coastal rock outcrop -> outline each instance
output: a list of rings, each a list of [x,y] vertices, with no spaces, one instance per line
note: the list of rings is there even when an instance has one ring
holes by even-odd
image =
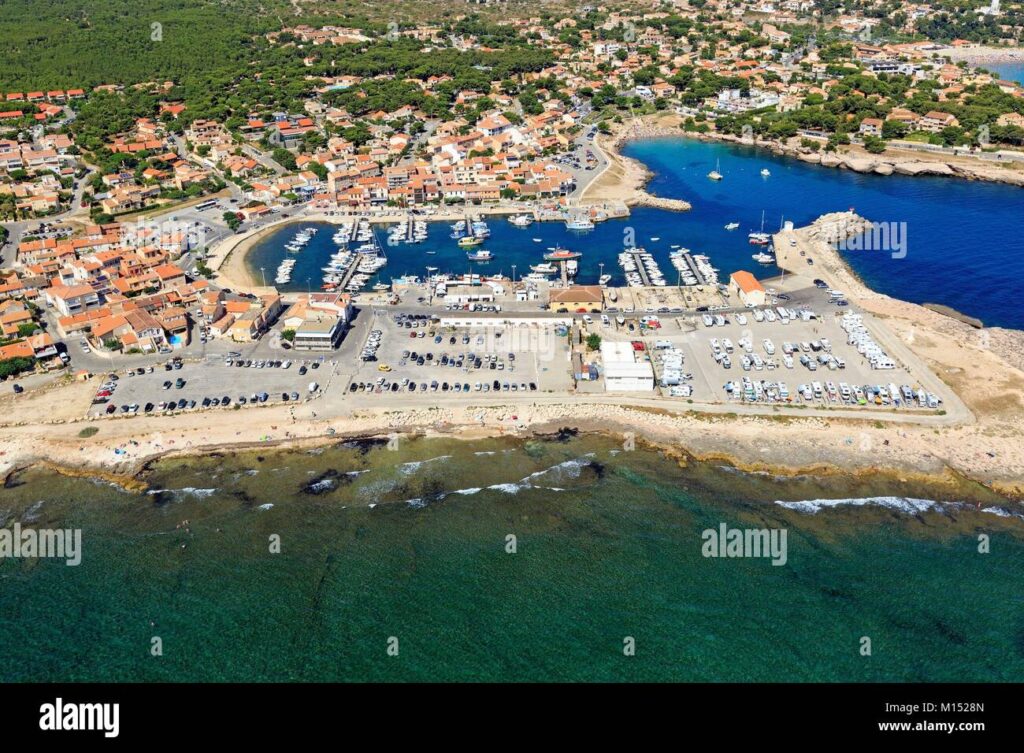
[[[957,173],[949,164],[941,162],[896,162],[893,166],[895,172],[905,175],[933,175],[952,176]]]
[[[864,174],[921,176],[934,175],[1003,183],[1024,187],[1024,170],[1012,169],[1020,163],[976,160],[976,164],[969,164],[962,161],[947,161],[943,159],[911,158],[891,155],[887,152],[881,155],[870,155],[859,152],[817,152],[797,144],[795,139],[785,143],[760,139],[746,139],[730,134],[707,133],[695,135],[698,139],[764,147],[777,155],[792,157],[805,163],[850,170]],[[660,128],[659,136],[665,130]]]
[[[847,157],[843,162],[844,166],[853,171],[861,173],[869,173],[874,171],[879,164],[872,159],[852,157]]]

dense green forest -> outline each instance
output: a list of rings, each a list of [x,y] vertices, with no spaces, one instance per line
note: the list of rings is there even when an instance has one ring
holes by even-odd
[[[282,0],[5,0],[0,3],[0,90],[90,87],[104,83],[132,83],[154,80],[188,81],[199,75],[219,70],[237,71],[247,63],[254,35],[278,28],[289,4]]]

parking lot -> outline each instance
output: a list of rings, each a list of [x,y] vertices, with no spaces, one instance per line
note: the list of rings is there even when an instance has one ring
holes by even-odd
[[[715,402],[902,407],[920,409],[941,407],[942,395],[933,384],[927,389],[908,364],[874,340],[869,321],[859,326],[860,315],[848,307],[830,304],[828,294],[813,288],[773,302],[798,316],[780,316],[775,305],[752,310],[712,312],[682,317],[659,315],[653,329],[629,328],[630,319],[623,328],[612,321],[609,326],[591,325],[590,329],[610,339],[640,341],[655,368],[659,394],[702,402]],[[893,367],[874,368],[871,346],[875,346],[874,363]],[[799,315],[803,311],[812,312],[813,318]]]
[[[556,337],[553,327],[511,327],[497,322],[492,326],[444,326],[425,315],[392,314],[375,318],[361,351],[362,359],[345,389],[350,393],[435,393],[439,395],[494,392],[541,392],[570,389],[569,358],[565,337]]]
[[[180,363],[167,369],[171,362],[128,374],[127,369],[116,372],[117,380],[105,378],[97,392],[99,402],[94,402],[89,411],[91,416],[228,408],[258,404],[277,404],[302,401],[326,386],[334,373],[335,362],[316,358],[285,360],[256,360],[212,357],[196,363]],[[309,389],[316,382],[316,390]]]

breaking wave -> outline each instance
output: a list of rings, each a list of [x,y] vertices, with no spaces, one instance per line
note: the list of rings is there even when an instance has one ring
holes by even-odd
[[[873,506],[889,509],[908,514],[915,514],[932,510],[974,510],[999,516],[1024,519],[1024,515],[999,507],[987,507],[979,508],[972,504],[961,502],[942,502],[920,498],[889,496],[831,499],[819,499],[800,501],[774,501],[777,505],[800,512],[814,514],[822,510],[841,507],[858,507]]]
[[[152,496],[159,495],[168,494],[176,496],[189,496],[199,498],[205,498],[214,495],[218,490],[215,488],[206,488],[186,487],[179,489],[162,489],[148,490],[147,494]]]
[[[905,497],[885,496],[881,497],[831,499],[819,499],[800,501],[778,501],[774,503],[783,507],[794,510],[813,514],[825,509],[840,507],[852,507],[875,506],[912,514],[922,512],[942,506],[942,503],[932,500]]]

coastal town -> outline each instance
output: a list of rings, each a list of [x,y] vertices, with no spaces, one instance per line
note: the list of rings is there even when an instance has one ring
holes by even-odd
[[[396,709],[368,687],[418,694],[398,712],[413,734],[455,709],[508,720],[492,695],[594,685],[598,712],[620,708],[635,686],[689,700],[696,728],[762,745],[772,731],[792,739],[1007,738],[1024,663],[1024,317],[1020,231],[1024,190],[1024,0],[0,0],[0,636],[0,682],[14,739],[121,741],[227,739],[266,746],[313,728],[335,733],[340,709],[390,733]],[[250,722],[253,708],[274,708],[275,720]]]
[[[676,213],[683,224],[696,197],[660,197],[646,191],[649,171],[619,152],[631,139],[666,136],[750,145],[817,165],[878,174],[935,175],[1024,186],[1024,85],[998,77],[979,60],[1019,55],[1020,6],[978,6],[984,34],[945,38],[935,30],[928,4],[902,4],[898,19],[864,9],[827,13],[811,2],[710,2],[581,6],[571,14],[515,12],[492,17],[470,5],[442,23],[286,24],[253,39],[272,66],[229,91],[199,96],[187,81],[64,82],[64,89],[5,87],[0,115],[0,326],[0,362],[9,466],[34,453],[20,428],[43,425],[58,447],[90,448],[89,464],[119,467],[148,455],[123,446],[171,421],[214,446],[218,424],[235,426],[235,441],[309,439],[362,430],[415,430],[460,422],[517,432],[570,415],[613,418],[628,408],[747,420],[786,418],[812,423],[871,421],[888,448],[895,433],[949,431],[971,459],[944,464],[988,481],[1013,483],[1024,461],[978,427],[977,397],[943,370],[944,359],[970,364],[975,333],[967,318],[915,312],[907,331],[902,304],[873,292],[850,272],[835,245],[870,228],[872,219],[841,208],[803,227],[750,230],[750,262],[724,269],[711,253],[675,244],[659,258],[632,240],[594,270],[586,234],[603,223],[629,222],[641,206]],[[566,228],[569,242],[537,246],[533,263],[496,269],[498,223],[523,229],[519,244],[541,243],[528,226]],[[1003,374],[1018,374],[1012,330],[981,329]],[[388,274],[389,257],[420,254],[414,274]],[[940,359],[928,338],[905,333],[957,330]],[[406,411],[398,425],[357,415],[363,411]],[[449,256],[417,250],[428,237],[442,238]],[[316,253],[315,276],[294,269]],[[706,181],[723,180],[719,166],[708,166]]]

